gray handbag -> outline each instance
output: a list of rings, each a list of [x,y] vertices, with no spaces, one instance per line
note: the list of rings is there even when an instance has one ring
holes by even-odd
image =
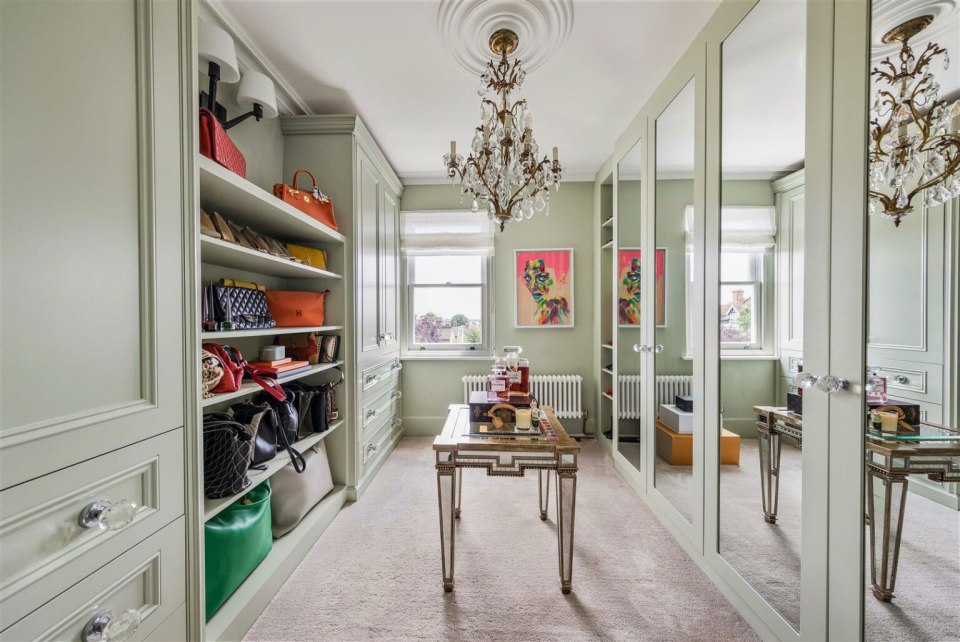
[[[328,494],[334,487],[324,442],[322,441],[303,452],[305,470],[299,474],[290,463],[271,478],[272,491],[271,504],[273,538],[280,538],[294,528],[310,510]]]

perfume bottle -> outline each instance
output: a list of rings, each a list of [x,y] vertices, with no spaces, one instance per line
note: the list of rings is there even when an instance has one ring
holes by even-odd
[[[875,366],[868,366],[864,388],[868,402],[872,402],[887,403],[887,378],[879,375]]]
[[[522,347],[518,346],[505,346],[504,350],[505,354],[504,363],[506,371],[510,381],[509,386],[509,392],[518,395],[525,395],[529,394],[529,361],[525,358],[521,357]]]
[[[491,373],[487,378],[487,388],[488,396],[494,396],[501,399],[507,399],[509,395],[510,379],[507,373],[506,368],[499,358],[495,362],[491,369]]]

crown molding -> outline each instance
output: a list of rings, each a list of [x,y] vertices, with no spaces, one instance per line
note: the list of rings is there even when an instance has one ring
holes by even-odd
[[[297,115],[280,117],[281,129],[284,136],[310,135],[353,135],[377,167],[381,174],[397,194],[402,194],[404,185],[394,169],[359,116],[352,114],[333,114],[329,115]]]
[[[236,44],[238,61],[242,70],[252,69],[265,74],[272,79],[276,87],[278,111],[283,115],[308,115],[314,113],[307,103],[288,80],[282,75],[278,69],[254,43],[252,38],[227,8],[224,0],[203,0],[198,5],[198,16],[206,21],[218,25],[230,34]]]

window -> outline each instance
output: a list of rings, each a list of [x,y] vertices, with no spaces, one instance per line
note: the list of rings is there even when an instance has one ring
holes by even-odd
[[[402,253],[405,265],[406,293],[404,340],[405,351],[409,354],[430,354],[434,356],[475,356],[488,355],[492,344],[490,293],[493,242],[492,229],[485,215],[478,216],[470,212],[405,212],[402,216]]]
[[[720,258],[720,332],[721,350],[739,349],[744,350],[759,350],[763,348],[764,309],[763,302],[764,267],[766,251],[722,251]]]

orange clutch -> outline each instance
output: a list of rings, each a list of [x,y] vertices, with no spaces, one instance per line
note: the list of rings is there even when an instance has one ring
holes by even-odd
[[[319,190],[315,176],[307,169],[298,169],[293,176],[292,185],[287,185],[280,183],[275,184],[273,190],[275,196],[334,230],[337,228],[332,201]],[[299,187],[298,180],[301,173],[308,175],[312,181],[312,187],[305,191]]]
[[[275,291],[267,290],[266,297],[269,310],[278,327],[291,327],[320,326],[324,325],[325,315],[325,297],[329,290],[321,292],[293,291]]]

